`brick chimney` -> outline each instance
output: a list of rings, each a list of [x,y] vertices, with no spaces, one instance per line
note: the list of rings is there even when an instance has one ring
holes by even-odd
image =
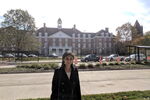
[[[43,24],[44,30],[45,33],[46,31],[46,23]]]
[[[76,25],[74,23],[73,27],[74,31],[76,29]]]

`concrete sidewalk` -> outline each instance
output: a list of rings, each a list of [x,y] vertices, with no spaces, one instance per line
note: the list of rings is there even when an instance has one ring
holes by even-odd
[[[79,74],[80,78],[81,90],[82,95],[85,94],[94,94],[107,93],[124,91],[143,90],[150,90],[150,70],[148,69],[146,70],[123,70],[103,71],[80,71]],[[53,72],[48,72],[50,73],[38,73],[18,74],[0,74],[0,100],[14,100],[18,99],[35,98],[41,98],[50,97],[51,91],[51,83],[53,75]]]

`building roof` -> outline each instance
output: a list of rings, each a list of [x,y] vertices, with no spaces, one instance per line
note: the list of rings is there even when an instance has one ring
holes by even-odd
[[[79,31],[79,30],[71,28],[60,28],[62,29],[54,28],[43,27],[39,29],[38,28],[37,33],[41,32],[39,33],[43,33],[47,32],[49,36],[50,35],[51,35],[60,31],[61,31],[69,35],[70,36],[72,36],[73,33],[83,33]]]
[[[49,36],[60,31],[64,32],[65,33],[70,36],[72,36],[73,33],[84,34],[91,34],[93,38],[96,34],[98,36],[102,36],[102,33],[107,33],[105,29],[104,31],[103,29],[95,33],[93,32],[82,32],[77,29],[71,28],[62,28],[60,29],[56,28],[42,27],[36,31],[38,32],[36,33],[46,33],[44,32],[48,33],[48,37]],[[110,34],[112,33],[107,32]]]
[[[141,48],[150,49],[150,46],[146,46],[138,45],[128,45],[128,47],[132,47]]]

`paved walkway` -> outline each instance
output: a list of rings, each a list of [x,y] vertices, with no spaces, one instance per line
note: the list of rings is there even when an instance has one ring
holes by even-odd
[[[94,94],[107,93],[123,91],[142,90],[150,90],[150,70],[149,69],[145,70],[124,70],[104,71],[79,71],[81,88],[82,95],[85,94]],[[18,74],[0,74],[0,100],[12,100],[30,98],[40,98],[49,97],[51,93],[51,82],[53,74],[53,72],[49,72],[51,73],[38,73]]]

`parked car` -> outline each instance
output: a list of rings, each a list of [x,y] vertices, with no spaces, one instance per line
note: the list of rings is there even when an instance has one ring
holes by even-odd
[[[14,54],[8,53],[4,55],[4,57],[9,58],[14,58],[16,56],[12,55]]]
[[[107,61],[105,60],[110,61],[116,61],[119,57],[121,62],[122,60],[123,62],[124,58],[123,56],[119,56],[118,54],[113,54],[109,55],[109,56],[104,58],[103,61]]]
[[[94,62],[99,61],[99,57],[94,54],[90,54],[88,55],[84,56],[86,57],[81,58],[81,62],[83,62],[94,61],[96,61]]]
[[[53,53],[49,55],[49,57],[56,58],[59,56],[55,53]]]
[[[137,61],[138,59],[138,54],[131,54],[131,55],[126,57],[125,60],[126,61],[128,61],[126,62],[135,60]],[[147,57],[143,54],[139,54],[139,59],[140,61],[144,61],[146,58]]]
[[[37,55],[33,54],[29,54],[28,57],[39,57]]]
[[[26,54],[22,53],[17,54],[16,52],[15,57],[26,57],[24,58],[28,57]]]
[[[0,54],[0,58],[2,58],[4,56]]]

